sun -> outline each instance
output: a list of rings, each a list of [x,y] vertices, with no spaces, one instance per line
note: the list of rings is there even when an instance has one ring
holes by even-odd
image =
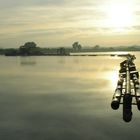
[[[106,19],[105,24],[108,28],[109,27],[117,29],[122,29],[132,27],[133,23],[133,8],[131,4],[130,3],[128,4],[118,3],[114,3],[109,5],[108,6],[105,12],[106,14]]]

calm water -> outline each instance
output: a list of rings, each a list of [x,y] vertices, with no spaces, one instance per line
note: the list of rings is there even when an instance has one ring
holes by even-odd
[[[133,108],[133,119],[129,124],[122,121],[122,105],[118,111],[112,110],[110,106],[112,96],[115,90],[119,64],[124,59],[116,57],[83,57],[81,56],[73,57],[11,57],[0,56],[0,133],[0,139],[3,140],[113,140],[138,140],[140,136],[139,127],[140,129],[140,113],[134,105]],[[140,70],[140,53],[135,53],[137,58],[135,62],[138,70]]]

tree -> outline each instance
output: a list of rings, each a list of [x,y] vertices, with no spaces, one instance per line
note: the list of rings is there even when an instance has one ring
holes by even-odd
[[[95,49],[99,49],[101,47],[99,45],[95,45],[94,48]]]
[[[22,55],[34,55],[38,52],[38,48],[36,44],[37,43],[31,42],[26,42],[25,44],[19,47],[19,53]]]
[[[5,49],[5,55],[8,56],[16,56],[18,54],[18,50],[13,48],[8,48],[10,49]]]
[[[73,50],[76,51],[80,51],[82,48],[82,46],[77,42],[75,42],[71,45],[73,46]]]
[[[32,42],[28,42],[23,45],[27,48],[36,48],[37,47],[36,43]]]

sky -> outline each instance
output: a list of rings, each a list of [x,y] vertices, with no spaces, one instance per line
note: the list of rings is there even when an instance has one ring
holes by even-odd
[[[73,42],[78,41],[83,46],[92,46],[96,45],[107,46],[116,46],[120,45],[125,46],[136,45],[140,45],[140,39],[139,41],[140,33],[140,0],[77,0],[73,1],[67,0],[19,0],[0,0],[0,48],[8,48],[12,47],[17,48],[22,45],[26,42],[30,41],[34,41],[39,47],[51,47],[68,46],[72,46]]]

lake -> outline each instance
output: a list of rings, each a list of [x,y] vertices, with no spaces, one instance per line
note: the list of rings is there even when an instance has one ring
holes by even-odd
[[[90,56],[48,56],[18,57],[10,57],[0,56],[0,133],[0,139],[3,140],[133,140],[138,140],[140,136],[139,128],[140,126],[140,111],[138,111],[136,106],[133,106],[133,118],[131,122],[125,123],[122,119],[122,106],[116,111],[112,110],[110,106],[111,101],[117,82],[119,66],[119,63],[125,59],[118,57],[100,56],[96,57]],[[135,62],[138,71],[140,71],[140,52],[134,52],[137,58]]]

